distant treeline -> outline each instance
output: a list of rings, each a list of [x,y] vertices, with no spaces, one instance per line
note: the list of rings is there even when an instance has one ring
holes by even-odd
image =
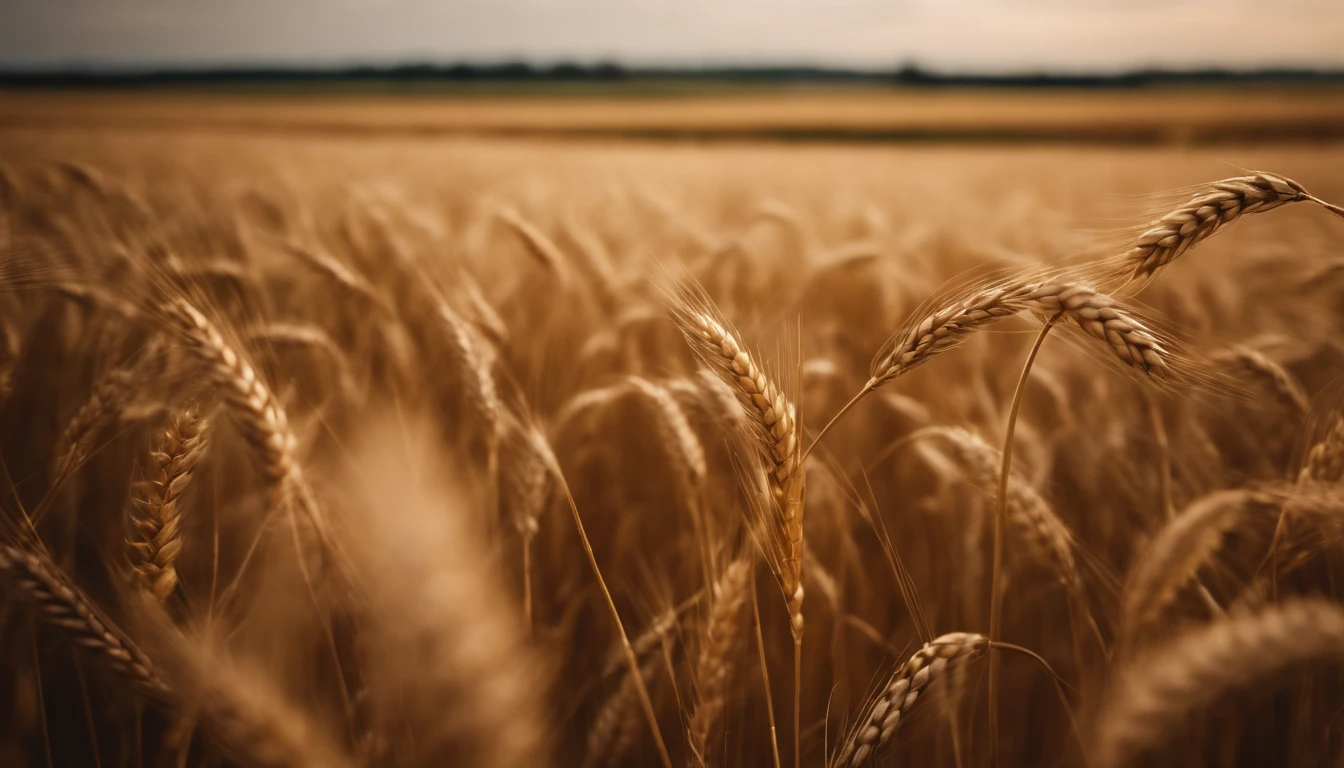
[[[422,83],[596,83],[680,81],[734,84],[865,84],[869,85],[1070,88],[1136,88],[1177,84],[1287,84],[1344,83],[1344,70],[1288,69],[1231,70],[1219,69],[1177,70],[1149,69],[1109,74],[1038,72],[991,74],[946,73],[911,65],[885,70],[795,66],[721,67],[633,67],[612,63],[535,65],[524,61],[487,64],[417,64],[320,68],[274,67],[231,67],[227,68],[0,70],[0,85],[12,87],[67,88],[299,84]]]

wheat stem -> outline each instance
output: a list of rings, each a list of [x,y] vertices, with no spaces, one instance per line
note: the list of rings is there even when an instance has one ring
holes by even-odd
[[[1008,413],[995,502],[995,523],[991,585],[991,601],[989,641],[994,642],[1001,640],[1002,604],[1002,561],[1007,522],[1007,501],[1015,428],[1021,403],[1032,365],[1048,333],[1064,313],[1059,311],[1043,325],[1024,363]],[[999,661],[998,654],[990,654],[988,691],[989,721],[989,738],[991,746],[991,765],[998,765],[998,693]]]
[[[777,735],[777,729],[768,669],[764,647],[755,577],[755,569],[752,569],[750,589],[752,598],[753,618],[756,638],[756,642],[765,696],[773,762],[773,768],[781,768],[781,761],[779,751]]]

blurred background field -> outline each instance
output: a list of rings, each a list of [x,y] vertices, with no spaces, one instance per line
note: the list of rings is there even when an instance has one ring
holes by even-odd
[[[460,90],[378,93],[254,86],[248,89],[30,90],[0,91],[0,127],[92,127],[158,130],[206,130],[437,136],[457,134],[588,139],[878,142],[1001,141],[1178,144],[1344,140],[1344,84],[1181,86],[1122,90],[1071,88],[794,88],[713,84],[649,94],[634,85],[597,92],[553,84],[526,83]]]

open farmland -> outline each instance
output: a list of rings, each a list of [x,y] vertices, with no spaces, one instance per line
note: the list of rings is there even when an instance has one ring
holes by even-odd
[[[0,91],[0,125],[39,127],[86,125],[165,130],[197,130],[436,137],[454,134],[521,137],[621,138],[720,141],[993,141],[1158,144],[1344,140],[1344,88],[1334,85],[1288,87],[1177,87],[1130,90],[977,90],[934,88],[880,89],[858,88],[840,91],[753,89],[721,93],[691,88],[681,95],[645,98],[634,84],[615,91],[623,96],[537,93],[523,97],[482,94],[451,97],[327,93],[298,87],[240,94],[154,90],[128,93]]]
[[[1344,212],[1344,144],[1267,141],[1337,135],[1339,99],[1226,95],[1143,111],[1121,94],[1041,102],[932,94],[879,106],[838,98],[821,117],[816,102],[596,103],[287,100],[18,93],[0,101],[0,426],[3,502],[0,698],[0,765],[869,765],[1332,765],[1341,757],[1344,479]],[[747,140],[821,121],[837,130],[1034,132],[1078,143],[796,144]],[[609,140],[661,129],[737,138],[729,144]],[[1324,127],[1274,135],[1274,125]]]

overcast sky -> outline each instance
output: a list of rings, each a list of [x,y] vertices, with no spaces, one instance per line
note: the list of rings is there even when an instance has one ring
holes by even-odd
[[[613,59],[630,63],[726,63],[781,62],[883,66],[911,60],[946,69],[998,70],[1031,68],[1110,69],[1152,65],[1253,67],[1271,65],[1344,66],[1344,0],[825,0],[269,0],[0,0],[0,65],[293,63],[300,64],[523,59],[539,61]]]

